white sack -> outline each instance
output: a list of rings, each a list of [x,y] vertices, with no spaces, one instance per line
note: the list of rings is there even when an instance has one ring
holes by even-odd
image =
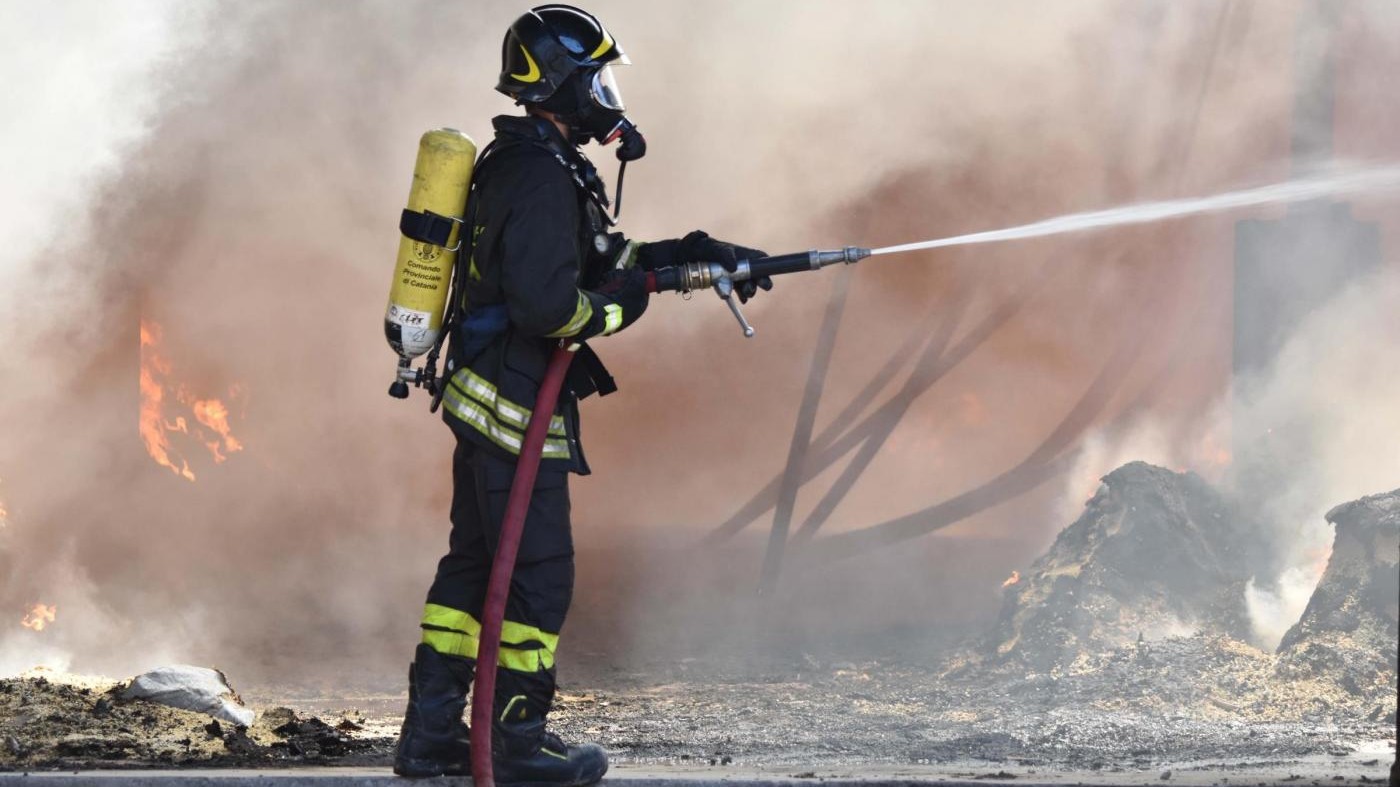
[[[122,699],[142,699],[173,707],[207,714],[217,719],[238,725],[251,726],[255,717],[254,711],[243,706],[222,672],[213,669],[183,665],[177,665],[155,669],[136,677],[122,692]]]

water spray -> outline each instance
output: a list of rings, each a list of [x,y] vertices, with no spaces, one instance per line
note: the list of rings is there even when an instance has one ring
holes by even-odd
[[[938,248],[1041,237],[1097,229],[1148,223],[1194,215],[1274,204],[1288,204],[1353,193],[1400,190],[1400,166],[1324,175],[1210,196],[1138,204],[1103,210],[1071,214],[1015,227],[874,249],[872,256]]]
[[[1162,221],[1177,218],[1275,204],[1290,204],[1349,194],[1382,192],[1400,190],[1400,165],[1332,173],[1216,195],[1146,203],[1065,215],[1018,226],[873,249],[854,247],[828,251],[814,250],[738,262],[732,271],[716,263],[692,263],[660,269],[648,274],[648,289],[652,292],[671,291],[687,293],[711,287],[728,306],[748,338],[755,334],[733,296],[735,283],[758,278],[819,269],[839,263],[852,264],[868,257],[966,245],[1026,239]]]

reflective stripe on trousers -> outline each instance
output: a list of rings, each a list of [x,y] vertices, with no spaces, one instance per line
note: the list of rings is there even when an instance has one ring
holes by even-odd
[[[430,603],[425,605],[422,621],[423,641],[439,653],[475,659],[478,652],[481,624],[469,613],[440,605]],[[498,665],[519,672],[537,672],[553,668],[559,635],[546,632],[533,626],[507,620],[503,623]]]

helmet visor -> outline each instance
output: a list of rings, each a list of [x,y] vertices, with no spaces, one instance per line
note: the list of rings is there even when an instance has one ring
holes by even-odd
[[[621,112],[625,110],[622,96],[612,69],[609,65],[605,65],[593,74],[590,85],[590,94],[593,101],[604,108]]]

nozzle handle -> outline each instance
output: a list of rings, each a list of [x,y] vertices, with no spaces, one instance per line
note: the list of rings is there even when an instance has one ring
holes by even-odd
[[[741,310],[738,303],[733,294],[733,280],[724,276],[713,286],[719,297],[725,302],[740,325],[746,339],[755,336],[755,329],[749,324]]]

